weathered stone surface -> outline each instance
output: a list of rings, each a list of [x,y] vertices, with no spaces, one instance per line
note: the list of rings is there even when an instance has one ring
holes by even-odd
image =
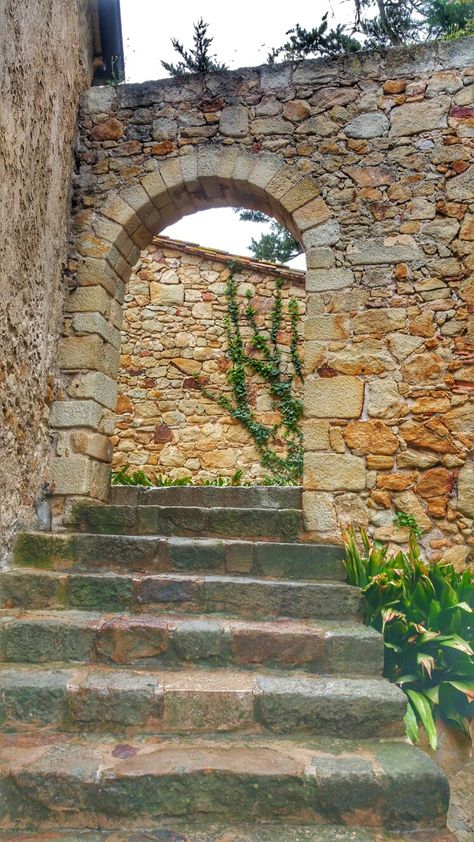
[[[470,462],[465,464],[459,472],[457,494],[458,494],[457,505],[458,508],[461,512],[469,517],[474,517],[474,465]]]
[[[345,126],[344,132],[349,137],[367,139],[378,137],[387,134],[389,127],[389,120],[382,112],[362,113]]]
[[[307,488],[313,490],[332,491],[339,490],[360,491],[366,487],[366,473],[364,459],[356,456],[349,455],[310,453],[306,455],[305,466],[305,484]]]
[[[242,137],[247,136],[249,128],[248,111],[244,106],[237,105],[225,108],[222,110],[219,121],[219,128],[223,135],[234,137]]]
[[[420,258],[422,254],[419,248],[413,240],[411,236],[402,234],[397,237],[388,237],[383,240],[370,240],[359,242],[354,242],[349,245],[347,249],[347,257],[350,263],[355,265],[386,264],[405,262],[409,262]]]
[[[318,292],[326,290],[339,289],[351,286],[354,281],[354,274],[349,268],[338,268],[334,267],[329,269],[309,269],[306,274],[306,287],[308,291],[316,291]]]
[[[385,418],[395,418],[408,412],[408,407],[400,395],[398,388],[397,382],[389,378],[380,378],[375,380],[371,380],[368,386],[368,392],[367,411],[370,416]]]
[[[100,141],[100,142],[112,140],[112,141],[117,140],[123,136],[124,132],[124,128],[123,123],[115,118],[111,118],[94,126],[90,134],[91,139],[95,141]]]
[[[346,418],[356,418],[360,416],[362,409],[364,394],[364,384],[362,380],[356,377],[340,375],[336,377],[324,378],[311,375],[306,378],[304,402],[306,416],[325,418],[335,417]]]
[[[431,100],[422,102],[410,103],[406,103],[392,110],[390,117],[391,128],[390,131],[391,136],[408,136],[435,129],[446,127],[450,101],[447,96],[440,95]]]
[[[416,489],[417,493],[424,498],[428,499],[432,497],[441,496],[445,498],[449,496],[453,487],[453,477],[451,473],[444,468],[432,468],[424,473],[417,484]]]
[[[401,308],[382,308],[384,309],[370,310],[356,315],[352,321],[353,327],[355,333],[373,334],[377,336],[383,336],[390,331],[404,328],[406,324],[406,311]]]
[[[389,427],[381,421],[357,421],[349,423],[344,429],[343,434],[346,443],[352,450],[364,453],[392,455],[397,451],[398,445],[398,439],[391,431]]]
[[[304,494],[305,519],[307,528],[312,531],[318,532],[332,532],[336,530],[338,526],[333,496],[331,494],[306,491]]]

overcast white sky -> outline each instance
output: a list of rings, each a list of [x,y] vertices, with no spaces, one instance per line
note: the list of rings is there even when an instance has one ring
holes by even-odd
[[[171,45],[171,38],[176,37],[187,47],[192,44],[193,23],[201,17],[209,24],[208,33],[214,37],[212,51],[232,69],[244,66],[253,66],[265,63],[270,48],[284,43],[286,31],[298,23],[308,28],[313,28],[324,13],[329,10],[330,25],[350,19],[352,12],[352,0],[301,0],[298,4],[252,0],[236,0],[232,3],[221,0],[177,0],[166,4],[159,0],[121,0],[122,25],[124,38],[127,82],[138,82],[168,76],[160,61],[176,62],[176,55]],[[241,222],[231,209],[218,209],[206,211],[186,217],[163,232],[171,236],[239,254],[249,254],[248,245],[252,237],[258,238],[267,227],[260,224]],[[304,258],[301,256],[291,263],[296,268],[304,268]]]

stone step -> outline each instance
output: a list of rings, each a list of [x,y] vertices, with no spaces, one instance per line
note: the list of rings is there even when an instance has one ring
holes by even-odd
[[[109,502],[114,505],[122,505],[133,506],[144,505],[186,507],[220,508],[297,509],[302,509],[302,487],[254,486],[231,486],[227,487],[209,486],[181,486],[150,488],[144,487],[120,486],[111,486]]]
[[[404,842],[456,842],[455,836],[446,828],[431,828],[405,833],[385,831],[366,827],[346,828],[339,826],[321,825],[318,821],[311,824],[299,824],[268,821],[255,823],[209,824],[201,820],[197,822],[174,819],[127,831],[123,829],[124,822],[121,822],[121,829],[83,830],[64,830],[57,828],[53,831],[34,833],[11,830],[5,834],[0,831],[0,842]]]
[[[64,826],[65,820],[69,828],[96,829],[112,823],[128,825],[175,817],[221,821],[279,819],[345,826],[369,822],[372,827],[401,828],[444,826],[450,792],[445,775],[426,754],[405,743],[384,741],[339,741],[334,738],[309,738],[291,741],[268,737],[178,738],[137,738],[124,743],[111,738],[101,740],[96,735],[76,737],[6,736],[0,739],[0,773],[4,794],[1,829],[24,827],[25,819],[37,830]]]
[[[257,576],[298,580],[345,580],[345,574],[342,563],[343,550],[340,546],[303,543],[275,543],[196,538],[162,538],[142,536],[101,535],[81,533],[24,532],[17,537],[13,563],[17,566],[76,571],[105,570],[148,572],[184,572],[246,574]]]
[[[40,663],[51,661],[128,664],[138,664],[142,666],[177,666],[188,663],[210,666],[248,668],[275,667],[330,674],[381,675],[383,667],[383,641],[381,635],[371,628],[345,621],[278,620],[262,622],[196,615],[128,615],[73,611],[14,612],[7,609],[0,612],[0,660],[5,662]]]
[[[261,673],[225,670],[186,669],[174,671],[137,671],[107,667],[70,667],[49,665],[45,667],[0,667],[0,722],[3,731],[37,730],[46,727],[67,731],[98,730],[133,735],[139,727],[149,734],[200,732],[264,732],[327,735],[354,739],[403,735],[402,719],[406,709],[406,698],[403,692],[384,679],[362,679],[265,672]]]
[[[245,538],[258,538],[268,540],[279,540],[294,541],[303,531],[303,518],[301,509],[217,508],[146,505],[135,506],[121,505],[81,505],[75,507],[70,516],[70,524],[81,531],[92,533],[106,534],[174,536],[178,535],[187,536]]]
[[[277,617],[319,619],[351,619],[363,618],[364,600],[359,590],[344,583],[317,583],[218,575],[160,574],[74,573],[39,570],[35,568],[23,568],[0,572],[0,608],[45,609],[72,609],[109,611],[160,612],[164,610],[194,612],[223,612],[233,616],[266,619]]]

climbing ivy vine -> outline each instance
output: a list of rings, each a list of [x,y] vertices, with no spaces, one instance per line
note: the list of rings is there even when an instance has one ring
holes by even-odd
[[[228,354],[231,365],[227,373],[230,395],[215,395],[197,378],[197,384],[203,396],[219,405],[246,429],[252,438],[259,453],[261,464],[270,473],[262,481],[274,484],[298,484],[302,481],[303,461],[303,436],[300,424],[303,411],[302,402],[294,394],[295,379],[302,379],[302,362],[298,351],[299,343],[298,324],[299,318],[296,298],[289,298],[287,318],[283,310],[282,291],[284,281],[277,279],[270,319],[269,329],[261,328],[258,323],[258,315],[251,292],[246,293],[246,304],[242,307],[237,296],[239,264],[234,262],[229,265],[231,273],[226,285],[227,315],[225,321]],[[272,408],[279,413],[280,421],[271,426],[260,422],[249,402],[250,380],[252,374],[258,375],[267,386],[272,402]],[[278,336],[286,317],[289,321],[290,343],[290,365],[284,365]],[[251,328],[251,337],[246,346],[242,333],[243,324]],[[283,440],[285,455],[277,452],[276,447]]]

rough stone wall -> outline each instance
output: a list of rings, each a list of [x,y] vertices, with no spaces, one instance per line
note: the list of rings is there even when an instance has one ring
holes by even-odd
[[[112,439],[114,447],[113,468],[128,464],[142,468],[153,479],[158,473],[173,477],[190,476],[203,481],[217,475],[230,477],[241,468],[244,472],[244,480],[254,482],[265,475],[252,439],[245,429],[224,410],[199,392],[194,375],[199,372],[201,382],[216,396],[230,393],[225,374],[229,367],[225,322],[228,310],[225,289],[230,274],[229,263],[240,258],[185,245],[181,246],[158,237],[141,255],[128,284],[125,296],[115,433]],[[246,293],[251,291],[260,326],[268,330],[277,277],[284,281],[282,292],[284,313],[289,296],[299,299],[302,320],[305,312],[304,272],[274,269],[240,257],[241,270],[234,274],[238,282],[238,298],[242,313],[247,303]],[[271,425],[279,422],[279,415],[273,411],[268,389],[251,374],[249,400],[261,423]],[[279,335],[284,365],[288,363],[290,337],[286,320]],[[242,318],[242,335],[247,340],[252,333]],[[300,380],[295,380],[295,395],[301,396]]]
[[[62,307],[62,265],[66,259],[70,185],[73,156],[72,143],[76,124],[78,93],[89,83],[91,55],[89,13],[87,0],[23,0],[0,0],[0,428],[0,558],[4,553],[15,526],[35,522],[35,500],[41,496],[41,487],[50,446],[48,426],[48,406],[53,396]]]
[[[363,521],[392,540],[406,539],[406,532],[393,528],[393,510],[402,508],[420,519],[429,553],[465,557],[473,499],[472,467],[468,463],[469,438],[467,401],[473,375],[469,363],[468,312],[472,304],[474,167],[469,165],[474,133],[474,38],[452,42],[392,51],[164,81],[91,92],[82,102],[79,180],[71,265],[80,288],[73,294],[60,352],[67,392],[53,407],[52,425],[61,433],[51,475],[59,502],[63,494],[107,495],[105,438],[118,362],[119,306],[133,263],[155,233],[191,210],[226,205],[257,207],[284,222],[305,247],[307,262],[305,495],[304,504],[308,528],[321,540],[337,540],[341,521]]]

